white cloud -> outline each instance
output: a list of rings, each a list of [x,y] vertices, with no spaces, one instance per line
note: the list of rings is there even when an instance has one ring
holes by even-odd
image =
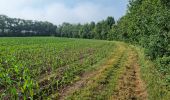
[[[104,5],[100,4],[95,4],[91,2],[84,2],[82,3],[80,2],[72,7],[70,7],[64,3],[60,2],[49,3],[45,4],[41,2],[43,2],[43,0],[0,0],[0,14],[4,14],[10,17],[14,17],[28,19],[36,20],[49,21],[55,24],[60,24],[63,22],[77,23],[79,22],[83,23],[93,21],[98,21],[106,18],[107,16],[116,15],[116,13],[119,13],[116,10],[116,8],[110,6],[106,7]],[[32,5],[40,5],[43,4],[41,7],[36,7]]]

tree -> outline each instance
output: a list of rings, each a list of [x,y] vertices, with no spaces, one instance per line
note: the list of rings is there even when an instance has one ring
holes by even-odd
[[[113,27],[111,26],[115,24],[115,22],[114,18],[109,16],[108,18],[107,16],[106,22],[110,29]]]

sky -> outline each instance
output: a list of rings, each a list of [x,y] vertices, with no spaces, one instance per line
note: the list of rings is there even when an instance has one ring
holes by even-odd
[[[107,18],[108,16],[112,16],[117,20],[126,13],[127,8],[128,0],[0,0],[0,14],[10,16],[8,17],[17,18],[28,19],[33,20],[44,21],[48,21],[53,23],[57,25],[60,24],[64,23],[62,22],[77,23],[85,23],[93,21],[97,22]]]

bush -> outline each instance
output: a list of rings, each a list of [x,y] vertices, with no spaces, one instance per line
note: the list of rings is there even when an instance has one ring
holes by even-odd
[[[160,72],[164,75],[170,75],[170,56],[167,57],[165,56],[161,58],[157,58],[156,63],[157,61],[157,67]]]

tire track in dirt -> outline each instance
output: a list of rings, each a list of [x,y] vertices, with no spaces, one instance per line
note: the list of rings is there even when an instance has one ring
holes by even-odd
[[[138,57],[137,53],[132,50],[128,53],[130,53],[125,70],[121,76],[120,76],[117,87],[116,91],[113,96],[112,98],[111,96],[111,100],[147,100],[147,93],[146,88],[143,81],[142,80],[140,74],[140,67],[138,63]]]

